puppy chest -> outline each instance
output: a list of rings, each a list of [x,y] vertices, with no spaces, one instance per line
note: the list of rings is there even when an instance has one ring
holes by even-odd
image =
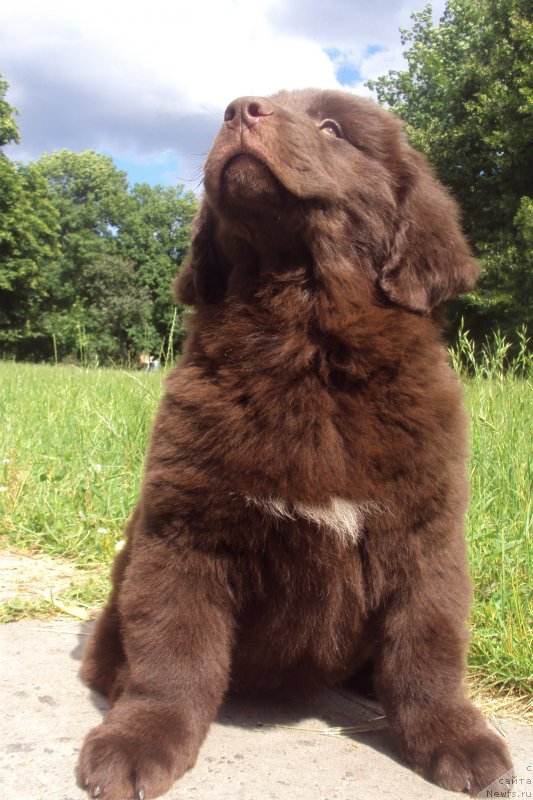
[[[243,375],[242,371],[228,371],[209,376],[204,372],[189,367],[177,372],[168,386],[169,392],[160,415],[160,427],[154,430],[152,453],[156,459],[161,451],[167,459],[175,452],[177,468],[184,453],[190,459],[194,453],[237,492],[250,497],[264,496],[313,502],[319,504],[326,498],[343,494],[342,489],[346,486],[347,454],[342,430],[343,426],[336,417],[335,404],[329,396],[304,380],[278,380],[278,376]]]

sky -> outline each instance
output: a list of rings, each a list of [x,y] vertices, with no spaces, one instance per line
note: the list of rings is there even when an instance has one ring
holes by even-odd
[[[64,147],[76,151],[91,149],[111,156],[118,167],[126,171],[131,182],[181,184],[196,191],[201,186],[203,162],[230,100],[242,95],[266,95],[284,88],[333,88],[369,95],[365,82],[390,70],[405,67],[398,28],[410,26],[410,13],[423,8],[424,0],[182,0],[2,0],[0,7],[0,70],[10,87],[7,98],[17,109],[22,143],[5,148],[10,159],[25,161]],[[443,13],[444,0],[433,0],[434,19]]]

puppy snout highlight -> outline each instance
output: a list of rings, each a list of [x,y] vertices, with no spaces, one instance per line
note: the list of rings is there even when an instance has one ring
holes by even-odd
[[[241,97],[231,102],[226,109],[224,116],[225,125],[229,128],[235,130],[244,127],[250,128],[257,124],[261,118],[271,116],[274,112],[274,108],[271,102],[265,98],[257,97]]]

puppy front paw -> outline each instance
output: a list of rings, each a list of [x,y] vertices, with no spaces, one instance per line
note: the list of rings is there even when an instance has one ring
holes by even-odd
[[[434,751],[428,767],[425,771],[428,778],[444,788],[454,791],[466,791],[474,798],[484,789],[512,769],[512,763],[506,744],[495,734],[487,730],[466,741],[459,746],[442,744]]]
[[[90,797],[102,800],[143,800],[156,797],[167,791],[175,780],[195,763],[197,749],[166,744],[164,736],[159,736],[152,726],[119,727],[109,722],[104,722],[89,733],[82,747],[78,767],[78,781],[80,786],[87,791]]]

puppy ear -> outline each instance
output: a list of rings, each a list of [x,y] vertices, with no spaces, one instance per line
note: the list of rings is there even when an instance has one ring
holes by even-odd
[[[444,187],[439,184],[422,156],[409,148],[408,158],[410,175],[408,188],[400,202],[394,239],[388,258],[380,269],[379,281],[381,288],[391,300],[412,310],[428,314],[440,302],[457,294],[471,290],[475,285],[479,275],[479,267],[474,259],[460,227],[458,207]]]
[[[187,305],[194,305],[220,302],[226,291],[229,268],[217,244],[216,224],[214,215],[208,204],[204,201],[192,224],[192,238],[190,251],[179,274],[172,285],[177,301]]]

